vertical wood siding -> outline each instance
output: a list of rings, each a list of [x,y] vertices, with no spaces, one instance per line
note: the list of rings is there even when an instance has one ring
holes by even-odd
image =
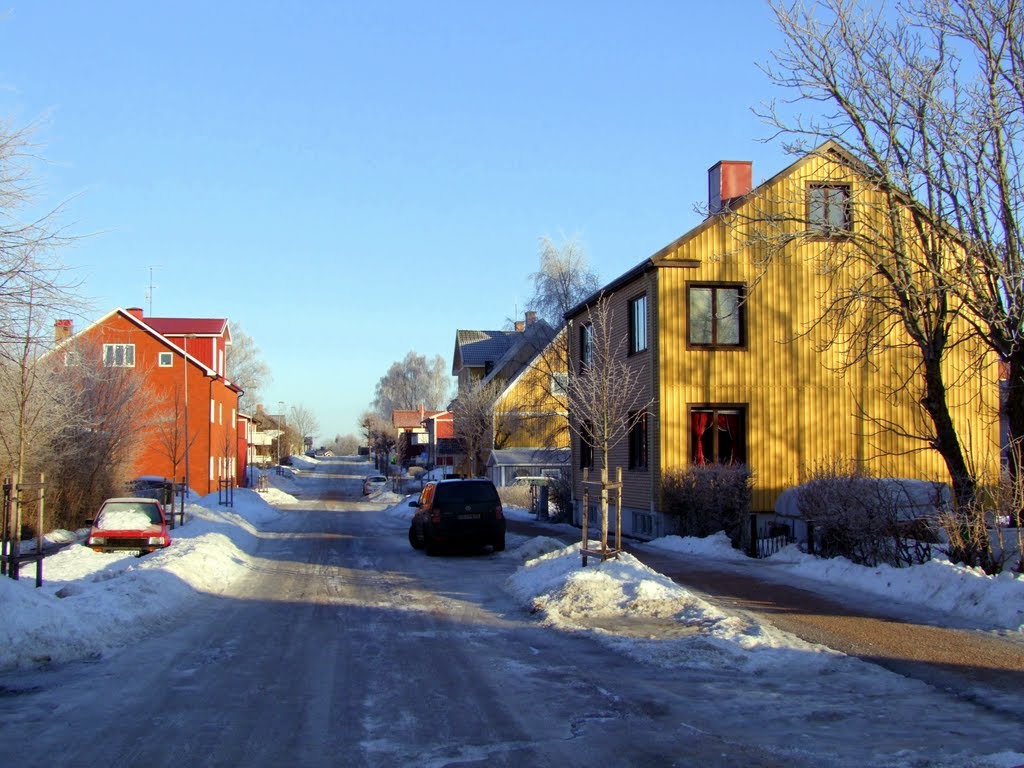
[[[717,222],[683,241],[666,254],[667,263],[693,260],[693,266],[658,269],[656,299],[650,303],[657,319],[652,351],[657,353],[659,401],[656,456],[660,471],[688,465],[690,445],[689,407],[704,404],[744,404],[747,408],[747,459],[755,473],[755,509],[770,511],[779,492],[799,482],[804,471],[830,459],[854,459],[871,473],[948,481],[944,465],[936,452],[860,416],[860,407],[877,419],[905,426],[910,433],[927,422],[913,391],[890,397],[899,377],[894,372],[915,363],[912,350],[889,350],[872,355],[867,362],[841,372],[843,349],[819,350],[826,338],[822,329],[813,327],[829,284],[817,265],[826,245],[812,242],[793,247],[787,259],[774,261],[749,295],[746,305],[747,342],[744,349],[698,350],[687,346],[686,294],[689,282],[736,282],[750,285],[759,271],[756,248],[742,249],[723,224]],[[992,470],[998,460],[998,367],[992,363],[979,373],[965,373],[974,354],[965,348],[952,351],[948,364],[950,380],[960,382],[950,392],[957,426],[974,459]],[[826,173],[817,161],[798,167],[798,172],[777,182],[781,189],[770,209],[784,214],[786,205],[803,205],[805,183]]]

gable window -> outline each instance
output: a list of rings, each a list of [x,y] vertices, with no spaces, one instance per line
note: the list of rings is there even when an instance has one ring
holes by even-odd
[[[581,367],[585,367],[591,365],[593,361],[593,327],[592,323],[586,323],[580,327],[580,357]]]
[[[716,463],[723,464],[746,463],[746,446],[745,409],[741,407],[710,406],[690,409],[691,447],[690,453],[691,463],[699,465]]]
[[[745,343],[745,305],[742,285],[705,285],[695,284],[688,287],[688,317],[689,327],[688,334],[689,344],[697,346],[738,347]]]
[[[555,372],[551,374],[551,394],[555,397],[565,397],[568,390],[568,373]]]
[[[171,367],[173,362],[173,357],[172,353],[168,352],[160,352],[158,358],[158,363],[159,367]]]
[[[103,363],[104,367],[134,367],[135,363],[135,344],[103,344]]]
[[[631,412],[628,419],[632,425],[629,432],[628,451],[628,469],[646,469],[648,465],[648,416],[647,411],[641,412]]]
[[[647,296],[645,294],[631,300],[629,304],[630,333],[629,342],[630,355],[645,351],[647,347]]]
[[[807,210],[808,228],[815,234],[826,237],[836,236],[848,233],[851,228],[850,203],[850,186],[846,184],[831,184],[817,183],[808,186]]]

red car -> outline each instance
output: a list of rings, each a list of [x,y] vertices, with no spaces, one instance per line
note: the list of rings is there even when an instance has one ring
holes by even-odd
[[[169,546],[171,538],[162,506],[159,502],[151,498],[131,497],[127,498],[114,498],[104,501],[95,519],[91,523],[91,528],[86,542],[87,546],[98,552],[133,551],[141,555]]]

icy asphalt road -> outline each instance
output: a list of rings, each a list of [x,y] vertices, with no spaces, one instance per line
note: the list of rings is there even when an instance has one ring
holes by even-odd
[[[23,757],[34,755],[50,766],[780,766],[867,766],[904,748],[919,755],[930,739],[973,740],[982,752],[997,752],[999,730],[1012,724],[972,707],[951,707],[921,684],[860,688],[840,674],[832,681],[791,679],[784,674],[747,677],[685,667],[670,669],[642,664],[590,638],[542,628],[502,587],[517,563],[513,558],[483,553],[431,558],[408,547],[405,524],[363,501],[358,489],[366,466],[336,460],[296,483],[303,500],[264,530],[252,573],[226,597],[198,596],[195,609],[135,646],[107,658],[24,675],[0,699],[0,743]]]

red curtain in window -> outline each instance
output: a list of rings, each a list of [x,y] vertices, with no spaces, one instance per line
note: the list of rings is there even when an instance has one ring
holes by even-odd
[[[696,411],[691,414],[692,427],[694,434],[695,446],[694,459],[694,463],[701,465],[705,464],[707,460],[704,453],[702,439],[711,422],[711,414],[707,412]]]

